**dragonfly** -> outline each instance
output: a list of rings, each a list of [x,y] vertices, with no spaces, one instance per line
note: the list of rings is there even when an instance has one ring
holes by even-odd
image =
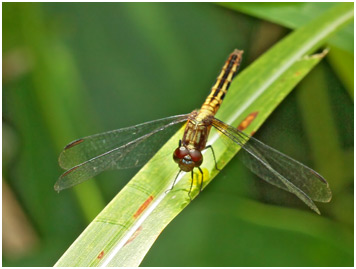
[[[172,189],[180,172],[191,172],[193,178],[193,171],[196,167],[202,175],[200,186],[201,192],[203,183],[203,173],[200,167],[203,162],[203,156],[201,152],[205,149],[211,149],[217,167],[214,150],[211,146],[206,146],[208,137],[212,126],[235,145],[244,149],[238,154],[245,165],[260,178],[273,185],[294,194],[314,211],[320,213],[314,202],[330,202],[332,195],[328,182],[322,176],[312,169],[274,149],[236,128],[225,123],[215,117],[233,79],[237,73],[242,59],[243,50],[235,49],[228,57],[208,96],[200,109],[187,114],[173,116],[86,137],[71,142],[64,148],[59,157],[59,165],[67,171],[62,174],[57,181],[54,187],[57,192],[74,186],[95,176],[106,170],[115,169],[123,169],[144,166],[165,142],[164,136],[174,131],[173,127],[186,122],[183,138],[179,142],[178,146],[173,153],[173,160],[178,164],[179,172],[172,185]],[[190,187],[189,194],[192,188],[192,183]]]

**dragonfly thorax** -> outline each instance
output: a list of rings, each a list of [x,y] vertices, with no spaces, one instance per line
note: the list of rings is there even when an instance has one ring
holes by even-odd
[[[191,171],[195,168],[193,167],[198,167],[202,164],[203,160],[203,157],[200,151],[196,149],[189,149],[185,146],[180,146],[174,151],[173,156],[174,161],[178,164],[181,170],[187,172]]]

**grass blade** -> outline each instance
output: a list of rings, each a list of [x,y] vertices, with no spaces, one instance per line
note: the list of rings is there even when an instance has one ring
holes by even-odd
[[[322,3],[320,2],[316,3],[311,2],[307,3],[218,3],[227,8],[235,10],[278,24],[291,29],[296,29],[314,20],[315,17],[337,6],[337,3]],[[328,42],[329,44],[353,54],[354,50],[353,43],[353,33],[354,31],[352,22],[333,36]],[[350,10],[353,10],[353,3],[350,7]]]

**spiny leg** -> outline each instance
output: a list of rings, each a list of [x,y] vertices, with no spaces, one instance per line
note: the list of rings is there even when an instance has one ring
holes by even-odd
[[[179,175],[182,170],[179,170],[179,171],[173,182],[173,183],[170,189],[166,190],[165,193],[166,193],[170,192],[173,188],[177,179]]]
[[[201,178],[200,185],[199,194],[201,193],[203,186],[204,179],[204,175],[202,170],[199,166],[198,168],[201,174]],[[194,173],[192,169],[191,174],[191,183],[190,188],[188,194],[189,197],[192,202],[191,192],[193,184],[194,178]]]
[[[215,153],[212,146],[210,145],[208,146],[206,146],[205,149],[206,149],[210,148],[212,152],[215,164],[215,168],[219,171],[220,171],[222,170],[218,168],[216,158]],[[201,168],[199,167],[198,167],[199,169]]]
[[[190,188],[188,194],[188,195],[190,199],[190,201],[192,201],[191,192],[193,184],[194,178],[194,174],[192,169],[191,174],[191,183]]]
[[[200,188],[199,193],[201,193],[203,186],[204,179],[204,175],[202,170],[199,166],[198,168],[201,174]]]

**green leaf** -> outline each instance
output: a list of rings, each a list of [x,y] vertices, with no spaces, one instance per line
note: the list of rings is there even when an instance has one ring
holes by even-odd
[[[292,29],[296,29],[313,20],[317,16],[329,9],[334,8],[337,3],[328,2],[330,3],[315,3],[309,2],[311,3],[219,3],[219,5],[263,19],[283,26]],[[334,70],[341,80],[353,99],[353,82],[354,78],[353,74],[354,36],[354,27],[353,23],[350,23],[326,41],[331,48],[328,58]],[[353,6],[350,5],[350,10],[353,10]]]
[[[342,82],[344,86],[348,92],[352,100],[353,100],[354,96],[354,54],[353,52],[351,53],[340,49],[336,47],[331,47],[331,50],[328,56],[328,59],[331,65],[338,76]]]
[[[56,264],[56,266],[138,266],[155,240],[170,221],[191,202],[187,194],[190,184],[190,174],[182,174],[177,178],[177,182],[173,190],[166,193],[177,174],[178,168],[171,158],[172,153],[182,135],[181,129],[166,144],[136,175],[108,205],[77,239]],[[328,11],[314,21],[294,32],[281,41],[246,69],[234,80],[217,117],[233,126],[237,126],[249,115],[254,112],[258,112],[257,116],[244,131],[250,134],[258,129],[261,124],[302,78],[322,59],[325,53],[307,56],[318,48],[333,34],[353,19],[353,13],[350,9],[350,4],[341,4]],[[238,151],[232,150],[219,139],[218,133],[212,130],[208,144],[213,144],[219,167],[224,167]],[[202,166],[204,173],[204,187],[218,174],[210,151],[204,153],[204,162]],[[193,198],[198,194],[197,173],[194,179]]]
[[[337,3],[320,3],[310,2],[308,3],[218,3],[221,5],[231,9],[251,15],[283,26],[292,29],[296,29],[314,20],[318,16],[330,9],[332,9],[337,6]],[[353,54],[354,50],[353,42],[354,36],[354,30],[353,23],[350,23],[333,36],[328,41],[329,44]],[[353,10],[353,5],[350,5],[350,11]]]

